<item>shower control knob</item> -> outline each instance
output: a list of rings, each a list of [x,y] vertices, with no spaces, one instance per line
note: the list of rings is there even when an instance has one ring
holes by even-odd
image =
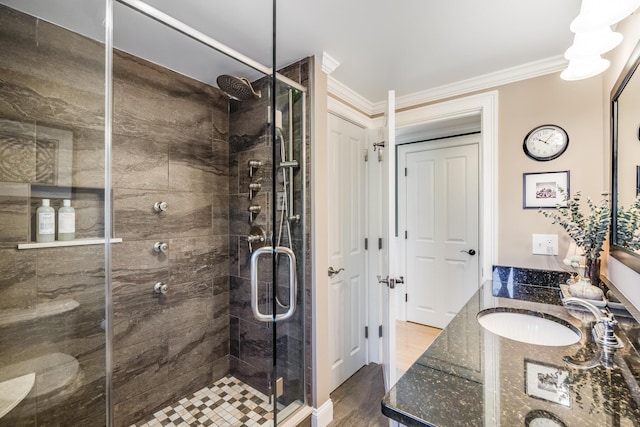
[[[299,222],[301,218],[299,214],[295,214],[297,215],[293,215],[289,217],[289,221],[292,221]]]
[[[156,202],[154,205],[154,210],[157,212],[162,212],[167,210],[168,206],[167,202],[161,201],[160,202]]]
[[[154,251],[160,253],[160,252],[165,253],[168,251],[168,244],[164,242],[156,242],[153,247]]]
[[[262,235],[250,235],[248,236],[247,237],[247,241],[250,243],[260,242],[264,242],[265,241],[265,237]]]
[[[254,173],[254,170],[260,168],[263,164],[263,162],[259,160],[249,160],[248,163],[249,169],[249,173],[250,177],[253,177]]]
[[[154,291],[159,294],[166,294],[168,290],[168,285],[165,284],[161,282],[157,282],[154,287]]]

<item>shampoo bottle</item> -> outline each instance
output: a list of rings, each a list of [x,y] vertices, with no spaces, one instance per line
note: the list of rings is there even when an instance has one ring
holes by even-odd
[[[58,240],[63,241],[73,240],[75,237],[75,210],[70,204],[70,200],[66,199],[63,202],[63,206],[58,209]]]
[[[36,242],[53,242],[55,239],[55,210],[50,205],[50,199],[42,199],[42,206],[36,210]]]

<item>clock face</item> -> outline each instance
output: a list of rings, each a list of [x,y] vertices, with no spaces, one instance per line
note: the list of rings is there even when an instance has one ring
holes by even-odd
[[[560,156],[567,149],[569,140],[568,136],[565,130],[558,126],[554,125],[544,125],[535,128],[528,133],[524,140],[523,148],[527,156],[539,161],[545,161],[552,160]]]

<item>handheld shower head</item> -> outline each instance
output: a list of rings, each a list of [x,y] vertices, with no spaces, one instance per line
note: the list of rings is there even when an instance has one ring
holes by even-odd
[[[242,100],[259,99],[262,95],[256,92],[247,78],[228,75],[221,75],[217,77],[217,86],[230,97],[237,100]]]

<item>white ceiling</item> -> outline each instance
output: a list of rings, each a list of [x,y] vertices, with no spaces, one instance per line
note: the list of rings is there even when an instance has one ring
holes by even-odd
[[[544,0],[526,1],[502,0],[278,0],[277,5],[277,67],[283,66],[324,51],[341,64],[331,76],[372,103],[383,101],[388,89],[394,89],[399,97],[561,55],[572,42],[569,24],[579,11],[581,0]],[[265,0],[146,0],[149,4],[267,66],[271,64],[272,4]],[[114,43],[118,47],[214,85],[217,74],[236,74],[252,76],[255,72],[178,35],[145,17],[137,16],[129,9],[117,3],[114,16]],[[103,0],[1,0],[1,2],[95,38],[102,39]]]

